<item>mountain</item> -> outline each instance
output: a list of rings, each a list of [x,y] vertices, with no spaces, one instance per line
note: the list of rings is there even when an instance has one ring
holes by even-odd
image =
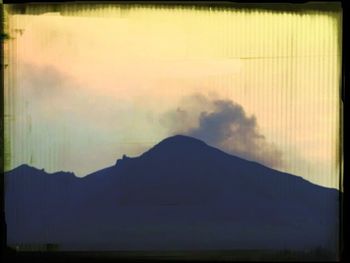
[[[58,244],[62,250],[159,250],[236,249],[277,249],[302,250],[323,247],[335,251],[338,239],[339,219],[339,194],[337,190],[323,187],[313,184],[299,177],[274,170],[257,163],[245,160],[228,154],[210,146],[199,140],[186,136],[178,135],[165,139],[138,157],[132,158],[125,156],[114,165],[80,178],[75,177],[72,173],[61,172],[50,174],[27,165],[23,165],[5,174],[5,209],[9,244],[28,243],[49,243]]]

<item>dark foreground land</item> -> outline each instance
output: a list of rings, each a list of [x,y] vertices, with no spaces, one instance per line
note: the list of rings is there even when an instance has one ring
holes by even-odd
[[[339,261],[338,256],[322,249],[317,249],[310,251],[294,251],[254,250],[226,250],[220,251],[216,250],[210,251],[119,251],[113,252],[109,251],[105,252],[70,252],[48,251],[35,252],[23,251],[18,251],[12,250],[6,253],[5,259],[18,261],[43,262],[124,262],[141,262],[145,261],[149,262],[180,261],[213,262],[246,261]],[[5,262],[10,262],[6,260]]]
[[[178,135],[165,139],[138,157],[117,159],[116,164],[80,178],[71,173],[63,172],[49,173],[28,165],[22,165],[5,174],[5,215],[7,230],[7,243],[15,248],[13,255],[24,261],[39,262],[86,261],[205,261],[334,261],[339,259],[335,252],[339,246],[340,220],[340,194],[338,190],[315,185],[298,176],[284,173],[221,151],[199,140],[186,136]],[[90,251],[84,253],[58,251]]]

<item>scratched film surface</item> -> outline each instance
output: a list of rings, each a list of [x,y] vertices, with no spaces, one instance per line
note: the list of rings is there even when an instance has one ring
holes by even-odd
[[[197,138],[225,152],[280,171],[296,175],[317,185],[341,190],[342,153],[341,142],[341,24],[342,14],[340,8],[275,10],[234,6],[216,6],[116,4],[95,5],[79,4],[28,4],[23,6],[5,5],[5,31],[8,37],[4,43],[5,111],[5,170],[9,171],[25,163],[49,173],[60,171],[72,172],[80,178],[113,164],[124,155],[137,157],[167,137],[182,134]]]

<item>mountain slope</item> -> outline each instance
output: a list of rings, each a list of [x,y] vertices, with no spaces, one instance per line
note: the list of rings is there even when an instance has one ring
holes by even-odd
[[[321,247],[335,248],[338,226],[338,191],[315,185],[299,177],[277,171],[256,163],[230,155],[210,146],[199,140],[190,137],[178,135],[165,139],[137,158],[125,157],[117,161],[115,165],[96,172],[83,178],[78,178],[66,173],[49,174],[33,168],[22,166],[6,174],[8,185],[6,191],[6,215],[9,241],[16,243],[25,240],[60,244],[63,249],[180,249],[301,249]],[[30,187],[18,187],[30,181]],[[17,216],[20,210],[21,220]]]

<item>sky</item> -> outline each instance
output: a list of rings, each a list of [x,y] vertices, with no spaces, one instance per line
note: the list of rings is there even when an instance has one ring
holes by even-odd
[[[122,155],[138,156],[163,139],[174,134],[184,134],[198,138],[224,151],[278,170],[294,174],[321,185],[338,188],[339,178],[339,150],[341,49],[339,45],[341,15],[337,12],[275,12],[263,10],[233,9],[194,9],[190,7],[173,8],[132,5],[125,7],[115,6],[90,9],[63,9],[59,12],[39,14],[20,14],[8,13],[5,26],[10,37],[5,44],[5,125],[5,165],[7,171],[25,163],[49,171],[72,171],[79,177],[114,164]]]

